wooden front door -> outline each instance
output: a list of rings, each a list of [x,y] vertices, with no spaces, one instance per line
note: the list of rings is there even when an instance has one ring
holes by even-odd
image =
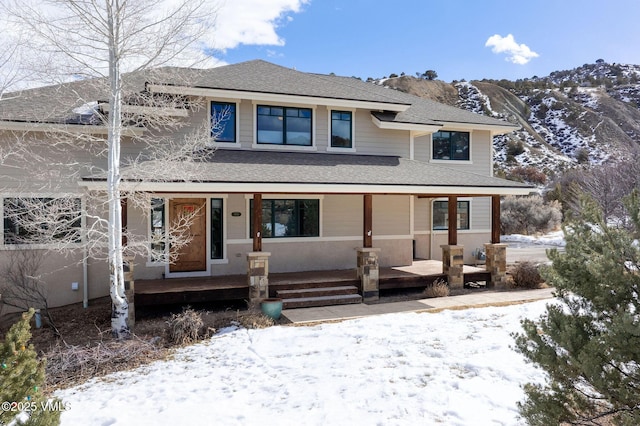
[[[191,239],[187,245],[180,247],[178,254],[171,252],[173,261],[169,267],[169,272],[181,272],[206,271],[206,199],[202,198],[178,198],[169,200],[169,227],[176,223],[180,223],[182,217],[195,214],[195,217],[190,222],[188,228],[188,235]]]

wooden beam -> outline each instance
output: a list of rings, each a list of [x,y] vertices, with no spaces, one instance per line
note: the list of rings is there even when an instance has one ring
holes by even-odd
[[[253,251],[258,252],[262,251],[262,194],[254,194],[253,199],[253,233],[252,237],[253,241]]]
[[[370,248],[373,246],[372,243],[372,194],[364,194],[363,199],[363,248]]]
[[[457,245],[457,215],[458,217],[457,200],[458,200],[457,196],[449,196],[448,199],[448,245],[453,246]]]
[[[500,213],[501,215],[500,199],[500,195],[492,195],[491,207],[492,209],[491,235],[491,243],[496,244],[500,243],[501,226]]]

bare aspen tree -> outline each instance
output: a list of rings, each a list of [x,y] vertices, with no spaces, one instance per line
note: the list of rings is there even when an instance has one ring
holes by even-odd
[[[3,2],[4,10],[27,34],[27,47],[38,54],[30,56],[30,69],[37,73],[41,81],[55,82],[81,79],[95,86],[86,89],[97,96],[106,94],[105,104],[86,103],[89,119],[103,120],[107,128],[106,147],[107,160],[105,193],[108,207],[107,220],[98,214],[88,214],[86,235],[99,234],[106,237],[110,277],[110,293],[113,304],[112,331],[115,337],[126,337],[130,332],[127,322],[127,306],[123,269],[122,197],[122,159],[121,144],[124,137],[132,137],[128,129],[142,125],[158,136],[161,132],[178,125],[178,118],[160,113],[166,108],[191,108],[188,100],[177,97],[160,98],[152,96],[141,96],[137,90],[129,91],[127,79],[145,78],[147,70],[164,65],[192,66],[196,63],[207,65],[208,58],[202,51],[202,46],[212,46],[211,40],[205,40],[215,19],[216,4],[210,0],[20,0]],[[105,141],[100,135],[68,133],[62,130],[47,134],[49,145],[80,144],[95,152],[95,141]],[[194,141],[182,141],[182,149],[194,153],[207,152],[205,143],[212,138],[208,132],[205,138],[193,137],[201,148],[183,146]],[[86,167],[69,167],[69,173],[87,173]],[[133,104],[138,106],[141,113],[131,113],[124,107]],[[46,113],[55,116],[55,105],[51,105]],[[171,150],[171,142],[166,142],[164,149]],[[68,86],[60,85],[60,90],[67,90]],[[94,97],[86,100],[100,101]],[[59,150],[66,152],[66,147]]]

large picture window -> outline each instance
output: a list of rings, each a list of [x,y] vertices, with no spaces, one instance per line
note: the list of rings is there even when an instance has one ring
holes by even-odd
[[[257,144],[264,144],[312,146],[312,113],[311,109],[305,108],[283,107],[259,105],[257,108]]]
[[[274,200],[262,200],[262,237],[267,238],[290,237],[315,237],[319,236],[319,200],[315,199],[274,199]],[[251,209],[251,225],[253,222],[253,199],[250,203]],[[251,235],[254,231],[251,227]]]
[[[331,111],[331,147],[336,148],[353,148],[352,137],[352,113],[349,111]]]
[[[433,230],[448,230],[450,220],[448,212],[448,201],[434,201],[433,208]],[[462,230],[466,230],[470,229],[469,214],[469,209],[470,201],[458,201],[457,208],[458,217],[456,219],[457,229]]]
[[[214,137],[216,142],[226,142],[233,143],[237,142],[236,137],[236,103],[215,102],[211,102],[211,126],[212,124],[211,136]]]
[[[469,132],[443,131],[439,131],[432,134],[433,148],[433,159],[440,160],[470,160],[470,136]]]
[[[4,222],[4,244],[41,244],[64,243],[79,243],[81,239],[81,198],[5,198],[3,202]]]

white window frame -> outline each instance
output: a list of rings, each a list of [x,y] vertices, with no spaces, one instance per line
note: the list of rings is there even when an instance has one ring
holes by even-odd
[[[348,108],[328,107],[327,144],[326,152],[347,153],[356,153],[356,108]],[[332,115],[331,117],[333,111],[340,111],[351,112],[352,117],[351,126],[351,138],[352,146],[349,148],[333,147],[331,146],[332,126]]]
[[[81,207],[80,242],[66,244],[65,247],[70,248],[81,248],[86,242],[86,237],[85,233],[86,227],[86,216],[87,216],[85,195],[70,193],[58,193],[54,194],[50,193],[7,193],[0,196],[0,213],[3,225],[0,230],[0,250],[45,250],[53,250],[59,247],[57,243],[45,244],[5,244],[4,227],[4,199],[9,198],[73,198],[80,199]]]
[[[164,205],[165,229],[168,229],[169,223],[169,201],[174,198],[205,198],[206,220],[206,239],[207,267],[206,271],[180,272],[170,272],[170,266],[169,262],[152,261],[150,252],[147,258],[146,267],[165,267],[164,275],[168,278],[210,276],[212,265],[223,264],[229,264],[228,251],[228,240],[227,236],[228,218],[227,212],[228,206],[228,194],[218,194],[214,193],[200,194],[185,194],[173,193],[171,194],[162,194],[162,196],[154,196],[151,198],[160,198],[164,199]],[[211,198],[223,199],[223,258],[219,259],[211,259]],[[146,209],[146,217],[147,237],[149,242],[151,239],[151,218],[150,214],[151,208],[150,202]],[[169,245],[165,243],[165,252],[169,249]]]
[[[309,105],[293,103],[280,102],[254,101],[252,102],[253,114],[253,121],[252,125],[253,129],[253,138],[252,149],[263,150],[299,151],[317,151],[317,139],[316,135],[317,117],[317,105]],[[258,105],[277,107],[287,107],[311,109],[311,118],[312,122],[311,131],[312,144],[310,146],[270,144],[258,144],[257,139],[257,123],[258,119],[257,112]]]
[[[431,220],[430,229],[433,234],[443,234],[448,233],[448,229],[435,229],[433,224],[434,220],[434,206],[435,202],[447,202],[450,200],[447,198],[437,198],[432,200],[431,204],[430,213]],[[464,233],[468,232],[473,231],[472,211],[473,209],[473,197],[461,197],[456,200],[459,202],[469,202],[469,209],[468,213],[469,217],[469,229],[457,229],[457,233]]]
[[[469,160],[457,160],[449,159],[451,160],[435,159],[433,157],[433,133],[429,134],[429,163],[435,163],[451,165],[461,164],[464,165],[473,164],[473,131],[466,129],[462,129],[442,128],[437,131],[450,132],[464,132],[469,133]]]
[[[214,147],[241,147],[240,136],[240,100],[224,98],[208,98],[207,100],[208,110],[207,114],[209,126],[211,126],[212,121],[211,106],[211,102],[234,104],[235,106],[235,124],[236,142],[225,142],[211,141]]]

